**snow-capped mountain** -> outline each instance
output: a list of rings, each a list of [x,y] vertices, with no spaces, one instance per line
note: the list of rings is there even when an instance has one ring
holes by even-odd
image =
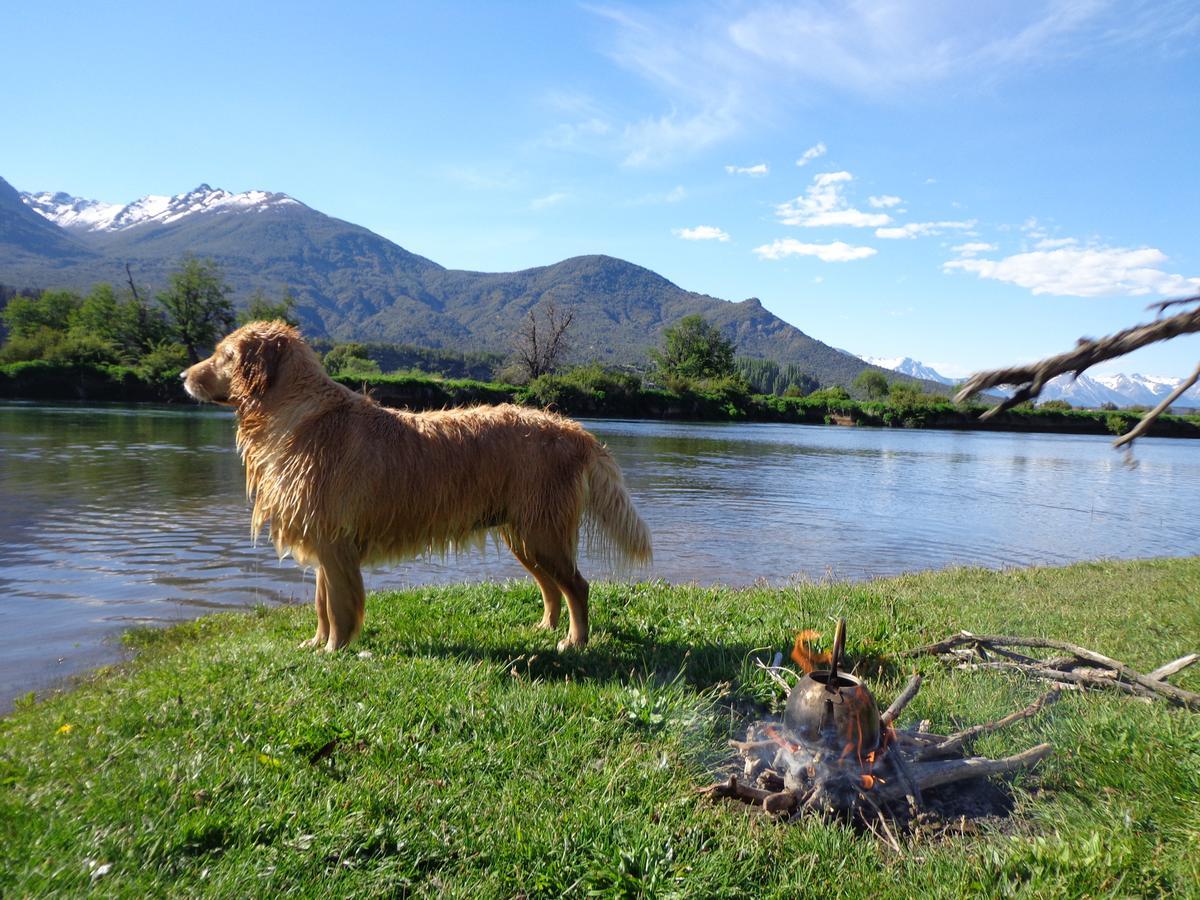
[[[1048,381],[1038,400],[1064,400],[1078,407],[1098,408],[1108,403],[1121,407],[1136,405],[1154,406],[1173,391],[1184,379],[1172,377],[1115,374],[1090,376],[1085,374],[1077,378],[1068,373]],[[881,368],[947,384],[956,383],[928,366],[909,357],[882,358],[861,356],[864,361]],[[1200,406],[1200,384],[1186,391],[1174,405],[1182,407]]]
[[[932,368],[909,357],[897,357],[883,358],[860,356],[862,360],[876,366],[903,374],[922,379],[930,380],[946,384],[953,384],[953,380],[942,375]]]
[[[63,192],[20,193],[25,204],[48,220],[68,230],[88,232],[107,232],[120,231],[149,223],[168,224],[190,215],[234,211],[264,210],[270,207],[300,203],[285,194],[251,191],[236,194],[202,184],[194,190],[173,196],[149,195],[126,205],[114,204],[72,196]]]

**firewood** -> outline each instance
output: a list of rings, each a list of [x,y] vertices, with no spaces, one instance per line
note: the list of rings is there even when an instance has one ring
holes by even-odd
[[[1146,678],[1157,681],[1162,681],[1184,669],[1200,660],[1200,654],[1194,653],[1190,653],[1158,668],[1147,674]]]
[[[919,691],[922,680],[920,674],[914,674],[902,691],[893,701],[881,716],[881,721],[884,726],[889,726],[915,697]]]
[[[998,730],[1021,720],[1037,715],[1042,709],[1056,701],[1060,695],[1059,691],[1053,690],[1040,697],[1027,707],[995,721],[975,725],[947,737],[945,741],[922,750],[917,757],[919,761],[959,751],[967,741],[972,740],[982,734]]]
[[[1018,754],[995,760],[982,757],[921,763],[914,767],[914,776],[919,787],[923,790],[966,779],[991,776],[1030,768],[1046,758],[1054,751],[1050,743],[1043,743]]]

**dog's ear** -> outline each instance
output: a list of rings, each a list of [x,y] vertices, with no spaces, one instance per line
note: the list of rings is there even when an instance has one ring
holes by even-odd
[[[278,333],[250,333],[240,343],[237,376],[239,396],[245,399],[262,397],[274,383],[281,360],[287,348],[289,336]]]

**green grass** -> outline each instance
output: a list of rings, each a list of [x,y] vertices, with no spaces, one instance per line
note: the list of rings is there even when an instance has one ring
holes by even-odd
[[[1200,558],[1010,571],[952,570],[863,583],[735,590],[608,583],[593,590],[593,642],[585,652],[557,655],[551,637],[532,628],[541,611],[533,584],[453,586],[371,596],[366,631],[353,651],[331,658],[294,649],[313,625],[307,608],[219,615],[160,631],[133,632],[136,660],[0,720],[0,894],[276,896],[563,896],[996,896],[1198,895],[1200,887],[1200,715],[1119,697],[1067,695],[1043,717],[986,737],[978,748],[995,756],[1050,739],[1058,750],[1047,766],[1014,782],[1016,811],[1010,823],[936,843],[916,842],[901,855],[845,825],[813,820],[787,826],[695,798],[746,712],[779,698],[751,662],[761,648],[785,648],[795,630],[847,615],[850,655],[884,653],[942,637],[956,628],[1065,637],[1146,670],[1200,646]],[[1000,716],[1040,694],[1040,686],[998,674],[948,672],[925,660],[926,682],[905,719],[929,718],[944,729]],[[894,670],[874,682],[885,704],[907,677]],[[1200,689],[1200,677],[1189,671],[1176,682]]]

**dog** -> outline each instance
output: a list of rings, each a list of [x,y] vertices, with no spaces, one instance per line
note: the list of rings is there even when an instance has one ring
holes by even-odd
[[[334,652],[352,642],[361,631],[366,606],[361,566],[434,553],[446,553],[497,534],[536,581],[543,599],[542,629],[557,629],[564,594],[569,612],[568,634],[558,645],[559,651],[587,644],[589,586],[575,564],[581,524],[588,524],[589,547],[602,557],[645,563],[651,559],[651,538],[625,487],[619,467],[602,443],[574,421],[555,414],[506,404],[418,413],[390,409],[333,381],[296,329],[281,321],[248,323],[221,340],[210,357],[180,373],[187,393],[197,400],[231,406],[236,411],[238,448],[245,464],[247,492],[253,503],[251,530],[255,536],[266,526],[278,552],[316,569],[316,633],[300,646]]]

